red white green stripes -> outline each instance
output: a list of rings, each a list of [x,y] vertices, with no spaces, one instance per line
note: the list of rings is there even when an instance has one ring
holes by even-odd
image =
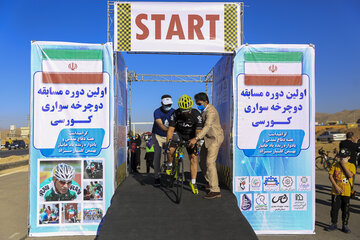
[[[249,53],[245,53],[245,85],[280,85],[284,86],[295,85],[302,85],[302,52],[251,52]]]
[[[42,65],[43,75],[43,83],[102,83],[103,81],[102,50],[94,50],[60,49],[43,49],[42,55],[43,57]]]

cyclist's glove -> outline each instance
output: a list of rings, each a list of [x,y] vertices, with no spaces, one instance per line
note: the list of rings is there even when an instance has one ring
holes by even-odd
[[[167,154],[168,149],[169,150],[172,139],[171,141],[171,138],[167,144],[165,144],[164,150],[164,154]]]

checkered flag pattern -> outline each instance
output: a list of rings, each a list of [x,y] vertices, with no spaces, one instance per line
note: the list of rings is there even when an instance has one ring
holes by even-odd
[[[238,46],[238,25],[237,27],[238,21],[238,13],[237,15],[238,9],[238,5],[236,4],[225,4],[224,7],[224,44],[225,52],[233,52]]]
[[[116,45],[117,47],[117,51],[131,51],[131,4],[129,3],[121,3],[117,5],[117,34],[117,41]]]

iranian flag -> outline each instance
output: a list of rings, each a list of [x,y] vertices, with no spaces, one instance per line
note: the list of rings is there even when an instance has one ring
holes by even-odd
[[[103,57],[102,50],[94,50],[72,49],[43,49],[42,55],[43,59],[42,64],[42,79],[43,83],[79,83],[83,84],[90,83],[90,84],[101,83],[103,82],[103,63],[102,59]]]
[[[277,85],[281,86],[302,85],[302,52],[251,52],[249,53],[245,53],[245,85]]]

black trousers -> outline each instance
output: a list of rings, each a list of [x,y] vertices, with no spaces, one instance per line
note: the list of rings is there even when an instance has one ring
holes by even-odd
[[[348,225],[349,215],[350,197],[346,196],[332,195],[331,212],[330,211],[331,217],[331,222],[334,224],[336,224],[338,220],[338,214],[340,207],[342,211],[342,221],[343,225]]]
[[[150,170],[150,167],[153,167],[154,153],[155,152],[148,152],[145,154],[146,164],[146,170],[148,174]]]
[[[132,172],[137,172],[137,152],[135,151],[136,152],[131,152],[131,168]]]

